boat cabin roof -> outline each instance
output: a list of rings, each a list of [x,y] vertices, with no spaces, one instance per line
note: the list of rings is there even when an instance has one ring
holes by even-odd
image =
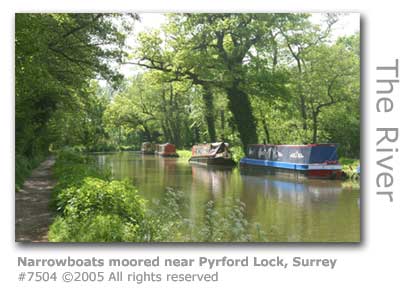
[[[253,146],[257,146],[278,147],[278,146],[283,147],[311,147],[322,146],[326,146],[335,147],[339,145],[335,143],[320,143],[318,144],[309,144],[297,145],[293,145],[287,144],[289,145],[283,144],[285,145],[267,144],[249,144],[248,147]]]

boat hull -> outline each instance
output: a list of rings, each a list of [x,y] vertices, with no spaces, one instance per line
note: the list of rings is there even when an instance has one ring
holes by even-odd
[[[320,164],[298,164],[286,162],[282,162],[266,160],[251,159],[247,158],[243,158],[240,162],[240,168],[259,168],[269,170],[275,172],[296,174],[297,175],[301,175],[309,178],[326,179],[342,179],[342,168],[340,165]]]
[[[157,154],[162,157],[178,157],[180,156],[176,153],[162,153],[158,152]]]
[[[231,158],[217,157],[191,157],[189,160],[190,163],[195,164],[209,166],[213,166],[217,165],[222,166],[235,166],[236,164]]]
[[[156,153],[153,151],[141,151],[141,154],[146,155],[153,155]]]

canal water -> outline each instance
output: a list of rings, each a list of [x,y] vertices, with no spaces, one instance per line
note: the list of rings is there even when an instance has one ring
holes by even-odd
[[[187,159],[177,158],[166,158],[150,155],[142,155],[136,152],[96,154],[99,166],[111,169],[115,179],[130,179],[136,186],[140,194],[151,203],[162,203],[169,190],[180,195],[184,204],[174,209],[180,208],[180,212],[189,224],[177,241],[222,241],[298,242],[360,242],[360,192],[359,185],[333,180],[314,180],[285,175],[270,175],[263,173],[245,173],[238,168],[212,168],[188,164]]]

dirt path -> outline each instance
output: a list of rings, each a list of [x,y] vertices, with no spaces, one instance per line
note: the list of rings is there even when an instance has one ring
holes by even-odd
[[[15,193],[15,240],[21,242],[21,241],[36,242],[48,242],[48,226],[50,225],[52,218],[52,214],[49,208],[49,204],[52,189],[55,183],[51,176],[51,169],[55,162],[53,158],[49,158],[32,172],[31,176],[26,180],[21,190]]]

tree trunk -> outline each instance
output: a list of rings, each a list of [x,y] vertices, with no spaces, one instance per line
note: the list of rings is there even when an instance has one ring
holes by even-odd
[[[307,114],[305,100],[305,96],[302,94],[300,94],[300,104],[302,120],[303,130],[307,130]]]
[[[298,71],[299,77],[298,84],[297,88],[300,100],[300,109],[302,120],[303,130],[307,131],[307,113],[306,108],[305,97],[302,92],[301,82],[302,74],[302,67],[300,59],[298,57],[294,56],[296,60],[297,64]]]
[[[225,120],[224,111],[223,108],[220,112],[221,126],[221,138],[223,142],[225,139]]]
[[[196,125],[194,125],[192,130],[193,132],[193,142],[192,140],[193,145],[194,145],[199,142],[200,142],[200,138],[199,129]],[[189,116],[190,116],[192,112],[191,108],[190,106],[188,110],[189,112]]]
[[[150,131],[146,125],[144,124],[142,124],[142,126],[144,130],[144,136],[147,141],[152,142],[152,136]]]
[[[312,143],[315,144],[317,143],[317,139],[318,123],[318,116],[319,112],[315,112],[315,110],[312,114],[313,126],[313,130]]]
[[[164,122],[162,120],[161,122],[161,126],[162,128],[165,141],[166,142],[171,141],[170,136],[169,130],[167,128]]]
[[[203,91],[203,97],[205,104],[206,108],[205,113],[205,119],[207,124],[208,134],[210,142],[215,142],[216,140],[216,134],[214,116],[214,115],[213,94],[208,84],[204,84],[202,85]]]
[[[244,150],[248,144],[253,144],[258,142],[258,139],[256,129],[256,125],[248,95],[243,91],[239,89],[237,81],[234,81],[232,87],[227,89],[227,94],[229,102],[229,108],[233,114],[234,120],[237,126],[240,137],[242,144]]]
[[[260,115],[262,119],[263,130],[264,130],[266,140],[267,144],[270,143],[270,136],[267,123],[266,120],[265,118],[264,120],[264,115],[262,110],[260,108]]]

